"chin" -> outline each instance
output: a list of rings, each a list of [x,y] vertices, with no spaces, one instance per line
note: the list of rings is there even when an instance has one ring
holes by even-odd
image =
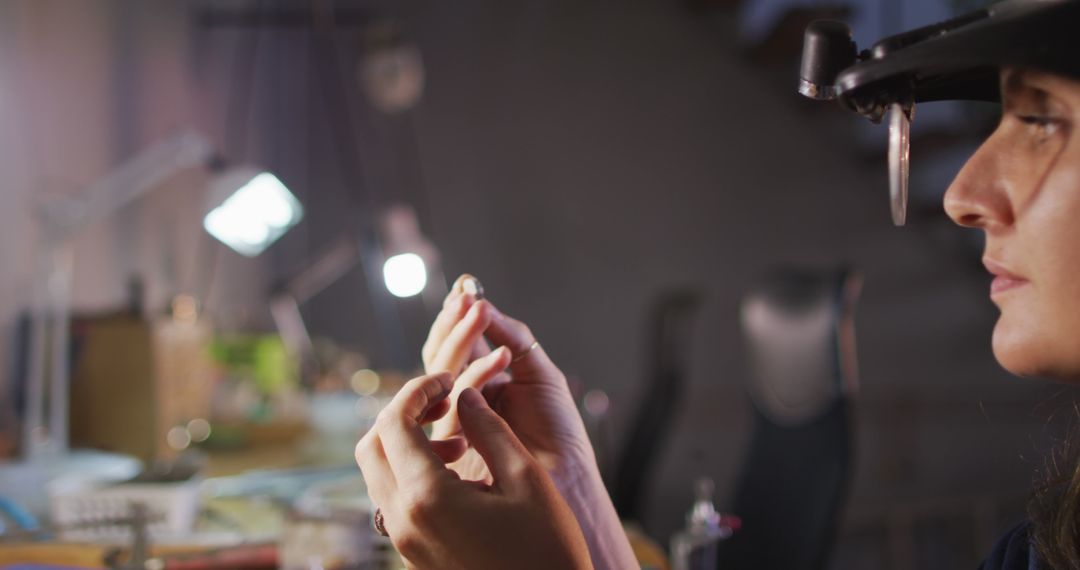
[[[1080,383],[1080,364],[1069,358],[1056,358],[1053,350],[1054,344],[1051,339],[1039,337],[1037,327],[1010,327],[1006,321],[1000,319],[994,330],[992,346],[997,361],[1010,373],[1023,377],[1037,376],[1067,382]]]
[[[1022,377],[1046,375],[1049,371],[1048,363],[1042,358],[1040,349],[1043,344],[1037,339],[1021,330],[1011,327],[1003,319],[998,321],[993,334],[992,346],[994,355],[1001,366],[1011,373]]]
[[[1044,373],[1043,368],[1034,363],[1013,351],[1008,348],[999,348],[995,343],[994,350],[994,354],[999,364],[1007,371],[1017,376],[1024,377],[1038,376]]]

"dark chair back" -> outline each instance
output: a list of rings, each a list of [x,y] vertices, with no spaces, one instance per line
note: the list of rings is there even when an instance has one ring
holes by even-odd
[[[693,319],[700,304],[700,295],[692,290],[667,291],[659,296],[652,306],[648,332],[649,353],[651,360],[647,385],[631,424],[631,431],[616,459],[616,468],[609,486],[616,509],[623,520],[642,520],[641,504],[650,481],[657,455],[667,436],[678,405],[685,391],[687,363]]]
[[[750,372],[747,387],[754,408],[752,436],[731,504],[733,514],[742,518],[742,528],[721,547],[719,569],[792,570],[825,569],[847,492],[852,460],[852,437],[851,400],[857,385],[853,317],[854,307],[860,287],[860,279],[848,269],[811,270],[789,269],[775,272],[742,300],[742,323]]]

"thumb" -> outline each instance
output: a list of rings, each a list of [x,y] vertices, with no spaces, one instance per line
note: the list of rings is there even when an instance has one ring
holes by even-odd
[[[474,388],[465,388],[458,397],[458,413],[465,437],[482,458],[487,465],[495,486],[514,486],[517,482],[514,478],[515,473],[519,473],[532,462],[532,457],[505,421],[493,410],[489,407],[484,397]]]

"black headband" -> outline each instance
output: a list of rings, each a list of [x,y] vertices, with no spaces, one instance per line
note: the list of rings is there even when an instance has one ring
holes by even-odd
[[[1036,69],[1080,79],[1080,0],[1010,0],[954,19],[882,39],[869,49],[857,55],[847,26],[839,22],[818,21],[808,27],[805,38],[800,92],[816,99],[835,99],[875,121],[880,120],[889,103],[916,102],[960,99],[994,101],[998,99],[998,70],[1002,67]]]

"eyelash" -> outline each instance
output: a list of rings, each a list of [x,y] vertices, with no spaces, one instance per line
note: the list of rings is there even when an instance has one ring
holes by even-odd
[[[1030,115],[1019,115],[1018,117],[1020,121],[1026,124],[1043,127],[1053,123],[1053,119],[1044,116]]]
[[[1017,115],[1018,120],[1028,126],[1038,129],[1041,135],[1046,136],[1050,135],[1056,132],[1062,121],[1058,119],[1040,115]]]

